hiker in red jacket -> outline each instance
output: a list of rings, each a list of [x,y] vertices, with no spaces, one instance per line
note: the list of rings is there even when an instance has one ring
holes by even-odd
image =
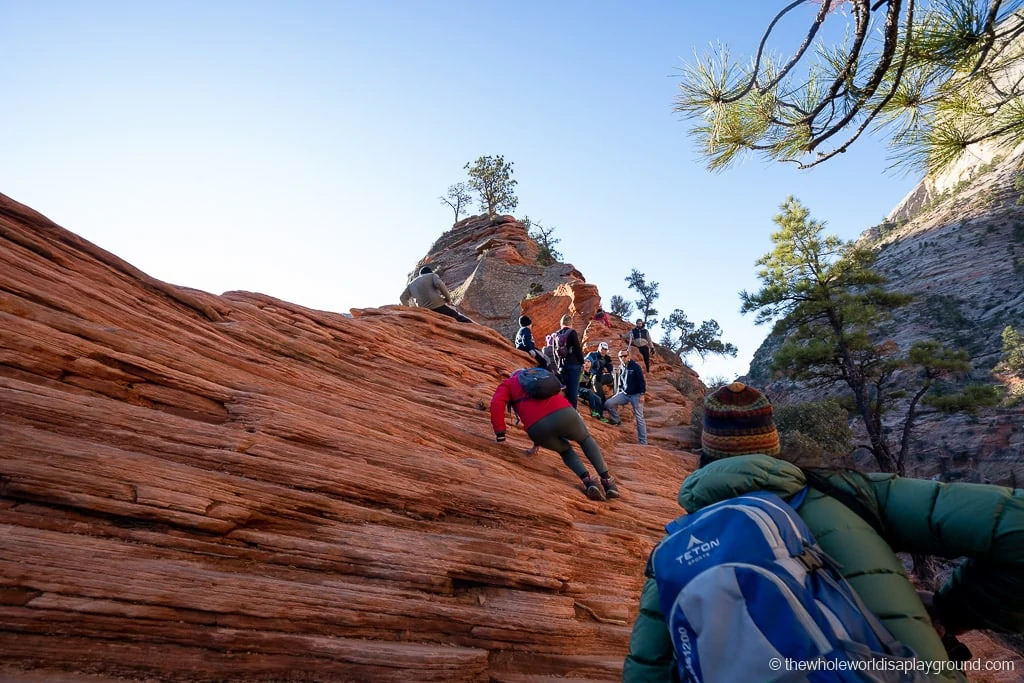
[[[506,434],[505,412],[509,403],[519,416],[528,435],[534,444],[559,453],[565,463],[582,481],[587,497],[593,500],[602,500],[621,497],[617,487],[608,470],[597,442],[589,433],[578,412],[561,393],[542,399],[533,398],[526,394],[515,373],[499,385],[492,398],[490,408],[492,426],[498,442],[505,442]],[[570,441],[578,443],[600,478],[601,487],[590,475]]]

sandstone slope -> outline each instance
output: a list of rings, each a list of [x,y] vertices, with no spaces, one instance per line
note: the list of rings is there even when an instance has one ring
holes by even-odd
[[[61,670],[160,680],[541,680],[558,677],[618,680],[647,554],[677,509],[674,493],[695,459],[678,451],[632,445],[632,426],[615,429],[587,419],[624,491],[621,501],[588,502],[559,458],[548,451],[524,458],[525,434],[512,428],[508,444],[495,444],[486,411],[493,388],[526,358],[496,331],[401,306],[352,311],[352,316],[307,309],[259,294],[232,291],[220,297],[160,282],[0,194],[0,668],[37,670],[34,680],[62,680]]]

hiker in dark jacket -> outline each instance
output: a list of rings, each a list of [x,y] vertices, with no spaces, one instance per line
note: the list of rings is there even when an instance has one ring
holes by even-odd
[[[650,351],[651,341],[649,333],[645,326],[645,321],[642,319],[637,319],[634,327],[630,330],[628,338],[630,347],[638,348],[643,358],[645,370],[650,373]]]
[[[590,360],[592,364],[592,369],[595,374],[611,373],[613,369],[613,362],[609,352],[609,347],[608,343],[603,341],[598,344],[598,349],[590,352],[586,355],[586,359]]]
[[[565,396],[571,406],[576,407],[578,398],[579,383],[584,357],[582,346],[577,332],[571,327],[572,321],[572,315],[564,314],[560,320],[561,328],[553,334],[556,350],[564,344],[565,350],[564,358],[559,359],[556,352],[556,361],[558,365],[558,374],[565,388]]]
[[[626,351],[620,352],[619,357],[625,364],[621,371],[618,392],[607,401],[604,407],[608,412],[611,425],[621,424],[621,417],[617,409],[628,403],[632,406],[635,418],[638,442],[641,445],[647,445],[646,424],[643,409],[644,394],[646,393],[646,383],[643,371],[638,362],[640,355],[637,347],[630,347]]]
[[[401,304],[408,306],[414,304],[418,307],[427,308],[431,310],[456,319],[461,322],[473,322],[472,320],[451,307],[452,299],[449,290],[439,276],[432,272],[431,266],[423,266],[420,270],[420,275],[410,282],[400,296]]]
[[[519,318],[520,328],[517,333],[515,341],[515,345],[517,349],[529,353],[534,359],[538,367],[547,368],[548,364],[546,358],[536,346],[532,334],[532,320],[529,316],[523,315]]]
[[[736,382],[709,395],[705,402],[700,467],[684,481],[677,500],[690,513],[717,502],[754,491],[769,491],[787,499],[810,484],[810,491],[798,511],[823,550],[839,563],[841,572],[867,606],[898,641],[910,647],[923,662],[950,664],[947,649],[956,635],[972,629],[989,629],[1007,633],[1024,633],[1024,490],[977,484],[949,484],[879,473],[865,474],[853,471],[805,471],[779,457],[779,440],[768,399],[755,389]],[[642,589],[639,614],[634,624],[623,679],[627,683],[675,680],[676,665],[671,640],[660,608],[657,584],[649,578]],[[931,614],[926,608],[893,551],[966,558],[934,596]],[[945,670],[935,681],[965,681],[962,672]],[[945,645],[936,627],[946,633]],[[815,487],[830,488],[830,495]]]
[[[618,488],[608,470],[597,442],[589,433],[581,417],[561,393],[542,399],[530,398],[523,389],[517,377],[515,373],[498,387],[493,396],[490,405],[491,421],[498,443],[506,440],[505,414],[509,404],[515,410],[534,445],[546,448],[559,454],[567,467],[580,477],[587,497],[593,500],[602,500],[621,497]],[[600,484],[591,476],[570,441],[580,445],[585,456],[595,469],[600,479]]]

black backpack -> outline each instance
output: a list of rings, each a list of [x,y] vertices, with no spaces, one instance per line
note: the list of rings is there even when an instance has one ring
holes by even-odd
[[[519,370],[515,374],[523,390],[529,398],[544,399],[555,395],[561,391],[562,387],[558,378],[551,372],[543,368],[536,367]]]

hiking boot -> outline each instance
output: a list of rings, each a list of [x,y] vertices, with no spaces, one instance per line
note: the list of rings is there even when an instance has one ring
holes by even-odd
[[[599,413],[595,411],[591,411],[591,417],[598,418],[600,418],[600,413]]]
[[[612,426],[617,426],[621,424],[621,420],[609,420],[609,424]]]
[[[610,423],[610,420],[604,417],[599,417],[599,421],[606,424]]]
[[[605,495],[602,491],[598,483],[592,478],[588,478],[583,484],[587,497],[592,500],[598,501],[602,501],[606,500]]]
[[[600,479],[601,481],[608,499],[612,499],[622,497],[617,487],[613,478],[610,475],[609,477]]]

